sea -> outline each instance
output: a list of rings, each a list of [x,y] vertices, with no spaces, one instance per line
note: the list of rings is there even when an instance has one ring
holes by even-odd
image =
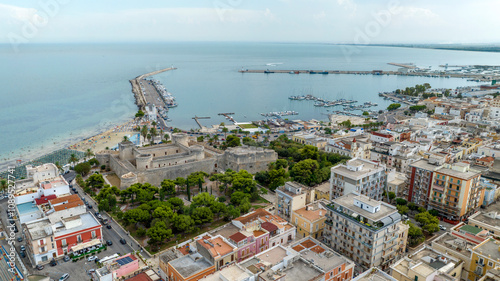
[[[499,64],[500,53],[369,46],[364,47],[323,44],[202,42],[178,42],[174,43],[57,44],[33,44],[23,45],[16,51],[9,45],[0,45],[0,76],[3,82],[0,92],[0,166],[18,159],[26,161],[92,136],[131,119],[137,111],[129,80],[142,74],[173,66],[178,69],[154,75],[176,98],[178,107],[169,110],[170,126],[185,129],[197,128],[193,116],[212,118],[199,121],[206,126],[228,121],[217,113],[232,113],[235,120],[241,123],[264,119],[260,113],[290,110],[297,111],[299,115],[286,117],[292,119],[308,119],[327,120],[327,108],[313,107],[313,101],[292,101],[287,98],[293,95],[312,95],[330,100],[344,98],[378,103],[378,109],[385,109],[390,102],[379,97],[377,93],[427,83],[434,88],[453,88],[479,84],[465,79],[397,76],[357,75],[266,74],[238,73],[239,69],[370,70],[398,70],[388,62],[409,63],[437,70],[443,65]]]

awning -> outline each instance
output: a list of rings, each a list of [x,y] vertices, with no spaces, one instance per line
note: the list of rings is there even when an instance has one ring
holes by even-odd
[[[93,239],[93,240],[83,243],[79,244],[75,246],[71,247],[71,251],[75,252],[86,248],[91,247],[95,245],[101,244],[101,243],[100,239]]]

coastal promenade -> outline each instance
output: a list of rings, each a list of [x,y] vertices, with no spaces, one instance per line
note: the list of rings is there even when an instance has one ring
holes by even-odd
[[[145,78],[149,76],[155,75],[166,71],[178,69],[174,67],[169,67],[171,68],[167,68],[155,71],[149,73],[143,74],[131,80],[130,81],[132,88],[132,92],[134,93],[136,104],[140,109],[144,109],[144,108],[147,104],[146,98],[144,94],[140,85],[140,81]]]
[[[237,72],[244,73],[256,73],[271,74],[275,73],[286,74],[314,74],[318,75],[337,74],[371,75],[387,75],[410,76],[430,77],[437,78],[458,78],[471,79],[486,82],[493,80],[500,80],[500,75],[489,75],[469,73],[459,73],[461,74],[454,73],[438,72],[440,73],[428,72],[411,72],[389,71],[376,70],[368,71],[361,71],[339,70],[275,70],[265,69],[267,70],[259,69],[242,69]]]

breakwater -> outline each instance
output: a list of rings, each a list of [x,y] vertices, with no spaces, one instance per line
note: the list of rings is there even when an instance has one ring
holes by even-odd
[[[169,67],[171,68],[167,68],[155,71],[138,76],[135,78],[129,81],[131,84],[135,99],[135,103],[139,108],[140,109],[144,109],[145,105],[146,106],[147,102],[140,84],[140,81],[146,77],[158,74],[166,71],[178,69],[174,67]]]

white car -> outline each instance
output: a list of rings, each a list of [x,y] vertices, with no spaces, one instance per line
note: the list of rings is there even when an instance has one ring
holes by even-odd
[[[446,227],[445,227],[441,225],[439,225],[439,228],[442,230],[446,231]]]
[[[96,256],[91,256],[88,258],[88,262],[94,261],[95,260],[99,258]]]
[[[66,273],[64,274],[60,277],[59,281],[64,281],[68,279],[69,279],[69,275],[70,274]]]

